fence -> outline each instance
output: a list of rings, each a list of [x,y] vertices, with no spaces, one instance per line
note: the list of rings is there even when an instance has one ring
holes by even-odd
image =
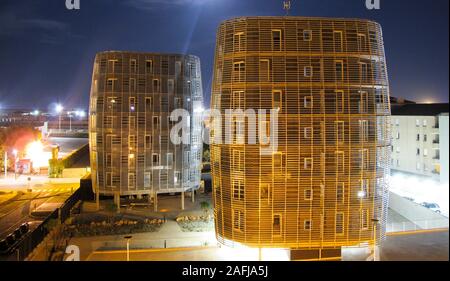
[[[23,260],[41,243],[51,230],[52,226],[52,220],[57,220],[58,223],[63,223],[66,219],[70,217],[73,207],[80,201],[89,200],[93,200],[94,196],[92,190],[92,186],[89,175],[80,180],[80,186],[64,203],[61,207],[55,210],[35,229],[25,235],[18,243],[15,247],[12,254],[8,259],[19,260]]]
[[[413,231],[429,229],[446,228],[450,227],[449,226],[449,219],[447,218],[448,219],[443,218],[443,219],[420,220],[412,221],[399,222],[395,222],[387,223],[386,228],[386,232],[398,232]]]

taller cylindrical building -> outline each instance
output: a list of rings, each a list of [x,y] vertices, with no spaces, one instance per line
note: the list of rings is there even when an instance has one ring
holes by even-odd
[[[94,191],[104,195],[151,195],[192,190],[199,188],[202,148],[201,134],[202,128],[200,122],[195,122],[198,118],[198,109],[202,107],[202,93],[200,63],[199,57],[188,55],[109,51],[96,54],[93,72],[90,102],[89,123],[90,157],[92,172],[92,179]],[[176,144],[171,141],[170,132],[180,120],[170,120],[170,115],[174,109],[184,109],[190,116],[187,120],[187,142]]]
[[[370,20],[295,17],[240,17],[220,23],[217,33],[211,107],[225,114],[226,110],[261,110],[278,109],[278,145],[271,155],[261,153],[264,144],[250,144],[247,140],[249,119],[245,120],[245,130],[233,120],[230,132],[226,132],[225,117],[212,127],[212,136],[239,133],[246,139],[244,143],[235,142],[237,138],[231,137],[232,142],[211,143],[211,157],[216,235],[220,242],[226,244],[238,243],[254,247],[272,247],[298,249],[338,249],[342,247],[377,242],[384,237],[387,208],[390,147],[389,121],[390,115],[389,88],[381,26]]]

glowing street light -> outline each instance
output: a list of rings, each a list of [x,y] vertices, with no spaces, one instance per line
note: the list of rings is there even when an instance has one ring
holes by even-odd
[[[63,107],[61,104],[57,104],[56,107],[56,111],[59,115],[59,132],[61,129],[61,114],[64,108]]]

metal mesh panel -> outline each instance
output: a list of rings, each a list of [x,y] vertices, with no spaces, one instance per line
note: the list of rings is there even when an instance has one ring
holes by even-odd
[[[202,143],[193,144],[192,140],[201,136],[202,130],[200,124],[191,121],[189,136],[191,140],[189,144],[174,145],[170,140],[170,129],[181,120],[172,123],[169,118],[172,111],[179,108],[187,110],[191,116],[195,116],[193,105],[201,106],[203,96],[201,87],[200,62],[196,56],[147,53],[117,52],[100,52],[95,59],[91,91],[89,132],[90,136],[90,152],[94,190],[99,190],[101,194],[114,194],[127,195],[178,192],[199,187],[201,162],[193,156],[202,152]],[[182,181],[186,172],[189,180]],[[194,176],[188,177],[193,172]]]
[[[321,248],[348,246],[377,242],[384,237],[387,209],[390,142],[389,133],[390,116],[389,89],[381,27],[376,23],[365,20],[289,17],[245,17],[226,21],[221,24],[217,33],[211,107],[224,113],[228,109],[265,109],[278,108],[278,149],[271,155],[261,155],[261,145],[248,143],[247,137],[244,145],[211,143],[211,155],[216,234],[219,241],[225,244],[239,243],[256,247]],[[224,120],[221,127],[212,127],[213,134],[226,135]]]

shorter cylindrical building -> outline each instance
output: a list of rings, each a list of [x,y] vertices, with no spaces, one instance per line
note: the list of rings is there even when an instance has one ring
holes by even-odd
[[[202,145],[201,137],[202,129],[195,115],[202,106],[202,94],[200,62],[198,57],[189,55],[146,53],[110,51],[96,54],[93,72],[90,98],[89,127],[90,157],[92,172],[93,190],[103,195],[152,195],[193,190],[199,187],[200,180]],[[190,141],[178,144],[171,142],[170,132],[181,120],[171,120],[170,115],[176,109],[183,109],[190,114],[186,122],[186,138]]]

